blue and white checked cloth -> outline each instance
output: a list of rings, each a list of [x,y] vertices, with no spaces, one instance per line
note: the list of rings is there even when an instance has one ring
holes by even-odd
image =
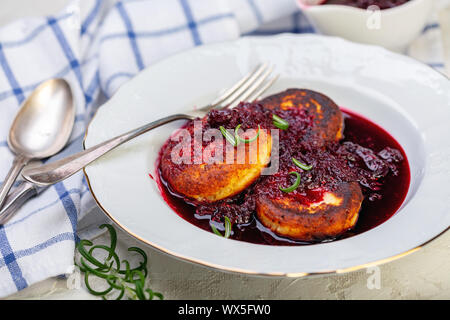
[[[100,103],[113,94],[119,86],[147,66],[171,54],[202,44],[235,39],[246,34],[266,35],[284,32],[315,32],[296,7],[295,0],[140,0],[117,1],[111,0],[81,0],[72,2],[63,12],[56,16],[18,21],[0,29],[0,178],[4,177],[13,159],[13,154],[8,150],[6,139],[11,122],[23,101],[40,82],[49,78],[62,77],[69,81],[74,91],[77,107],[76,122],[69,146],[64,151],[65,155],[81,150],[81,142],[86,125]],[[0,296],[5,296],[46,278],[67,273],[73,265],[74,244],[77,238],[89,236],[89,228],[80,231],[80,225],[94,225],[104,218],[97,211],[82,174],[78,174],[48,189],[38,197],[28,202],[12,220],[0,229]],[[439,37],[439,25],[432,23],[425,29],[423,35],[411,48],[410,53],[437,68],[443,68]]]

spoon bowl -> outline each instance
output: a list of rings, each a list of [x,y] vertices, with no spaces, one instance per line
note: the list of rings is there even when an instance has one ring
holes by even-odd
[[[51,79],[38,86],[25,102],[19,111],[11,127],[8,139],[8,145],[13,152],[33,159],[40,159],[49,157],[57,153],[65,146],[73,128],[75,113],[72,94],[68,83],[62,79]]]
[[[59,152],[66,144],[71,134],[73,128],[75,116],[75,107],[72,92],[68,83],[63,79],[51,79],[40,84],[26,100],[23,104],[16,116],[11,126],[8,138],[8,145],[12,152],[16,155],[12,167],[0,189],[0,209],[2,206],[5,198],[15,180],[22,169],[30,160],[35,160],[47,158]]]

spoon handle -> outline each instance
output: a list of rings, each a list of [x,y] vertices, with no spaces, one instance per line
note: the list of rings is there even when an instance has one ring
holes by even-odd
[[[69,177],[100,157],[122,144],[142,134],[162,125],[178,120],[185,119],[194,119],[191,116],[182,114],[176,114],[155,121],[136,129],[116,137],[80,152],[57,161],[37,167],[28,167],[23,170],[22,175],[25,179],[39,186],[48,186],[63,180]]]
[[[0,209],[1,209],[6,198],[6,197],[15,181],[25,165],[28,163],[29,159],[23,156],[19,155],[14,159],[13,164],[4,181],[2,186],[0,188]]]

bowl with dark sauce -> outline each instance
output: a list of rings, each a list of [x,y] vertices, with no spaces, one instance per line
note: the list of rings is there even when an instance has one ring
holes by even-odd
[[[403,52],[406,48],[421,32],[425,26],[430,13],[433,1],[425,0],[310,0],[296,0],[299,6],[320,33],[333,36],[338,36],[356,42],[368,44],[379,45],[391,50],[399,52]]]
[[[156,179],[161,193],[168,204],[179,216],[197,227],[210,232],[225,231],[228,223],[229,233],[228,238],[257,244],[276,245],[304,245],[339,240],[360,234],[378,226],[394,215],[402,204],[409,190],[410,172],[407,156],[398,142],[386,131],[362,116],[348,111],[343,111],[327,96],[311,90],[293,88],[273,95],[254,103],[242,103],[233,109],[213,110],[202,121],[202,134],[212,129],[225,128],[261,128],[277,135],[277,145],[273,144],[269,166],[276,161],[278,168],[269,174],[254,175],[245,188],[241,188],[229,196],[211,200],[202,195],[236,187],[235,180],[227,177],[239,176],[240,181],[246,178],[240,167],[229,169],[235,164],[219,160],[210,163],[205,157],[207,149],[218,141],[203,142],[203,161],[197,164],[173,163],[173,152],[181,147],[184,157],[192,158],[194,154],[194,121],[187,123],[183,129],[189,132],[190,137],[186,144],[172,137],[164,144],[157,162]],[[236,155],[239,145],[233,146],[227,141],[221,141],[220,153],[232,149]],[[273,113],[287,122],[288,126],[282,129],[275,126],[272,117]],[[281,187],[294,183],[290,176],[294,171],[298,176],[298,186],[289,190]],[[249,143],[248,153],[257,152],[252,146],[266,142],[256,140]],[[229,182],[225,185],[214,185],[215,179]],[[332,199],[332,203],[325,203],[328,198]]]

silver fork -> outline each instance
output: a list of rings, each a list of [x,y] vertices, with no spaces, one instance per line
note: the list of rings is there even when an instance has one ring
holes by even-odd
[[[277,80],[278,76],[268,79],[273,69],[266,63],[259,66],[236,83],[208,105],[196,110],[193,110],[184,114],[177,114],[155,121],[117,137],[111,139],[105,142],[69,157],[54,162],[49,164],[33,168],[25,168],[22,174],[26,180],[21,183],[18,187],[9,194],[3,207],[0,212],[0,225],[6,223],[25,202],[32,197],[38,195],[50,185],[62,180],[70,176],[101,156],[122,144],[142,134],[167,123],[182,119],[191,120],[206,115],[207,112],[213,109],[231,108],[237,105],[241,101],[254,101],[258,98]]]
[[[268,79],[273,69],[268,63],[264,63],[256,68],[242,79],[241,79],[210,104],[199,109],[193,110],[184,114],[176,114],[155,121],[116,137],[66,158],[44,165],[37,167],[31,167],[25,168],[22,172],[22,176],[28,181],[39,186],[48,186],[63,180],[69,177],[103,155],[124,143],[153,129],[163,125],[180,119],[193,120],[199,117],[205,116],[210,110],[215,109],[231,108],[237,105],[241,101],[254,101],[259,97],[277,80],[278,76]]]

